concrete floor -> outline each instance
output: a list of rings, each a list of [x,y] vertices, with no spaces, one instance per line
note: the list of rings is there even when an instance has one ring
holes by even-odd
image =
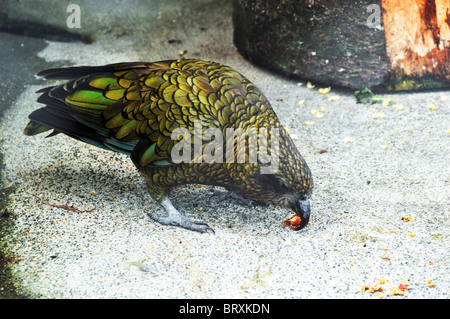
[[[449,298],[449,165],[450,93],[446,91],[389,94],[396,104],[390,106],[357,104],[352,92],[331,87],[331,93],[323,94],[301,82],[291,81],[250,64],[235,49],[232,39],[231,4],[227,1],[191,1],[111,1],[81,2],[81,28],[75,32],[93,40],[84,42],[47,41],[42,38],[1,32],[0,43],[11,50],[1,52],[0,66],[1,102],[0,136],[3,188],[13,192],[1,202],[11,213],[2,231],[2,247],[12,256],[2,290],[4,294],[15,286],[14,295],[35,298],[411,298]],[[146,192],[145,183],[127,157],[95,148],[62,136],[46,139],[42,136],[27,137],[22,134],[29,113],[38,107],[35,91],[49,83],[35,80],[33,75],[38,69],[66,65],[93,65],[136,60],[153,61],[180,57],[180,51],[187,51],[184,56],[218,61],[234,67],[255,83],[265,94],[311,168],[315,182],[311,225],[297,233],[283,228],[281,223],[293,213],[277,207],[244,207],[232,203],[210,201],[211,187],[188,186],[173,190],[173,203],[188,216],[209,223],[216,235],[195,233],[174,227],[163,227],[149,219],[145,212],[162,210]],[[31,9],[29,1],[8,4],[0,10],[12,19],[49,24],[67,32],[65,3],[44,0],[40,7]],[[373,285],[380,277],[388,280],[380,294],[359,291],[363,285]],[[404,296],[388,294],[403,281],[411,283]],[[54,205],[76,206],[76,212],[58,208]],[[313,108],[324,114],[321,119],[310,113]],[[402,221],[402,215],[415,217],[413,222]],[[437,285],[430,288],[426,280]]]

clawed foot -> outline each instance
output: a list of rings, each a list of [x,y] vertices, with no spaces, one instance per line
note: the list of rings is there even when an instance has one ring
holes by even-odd
[[[214,233],[214,230],[205,223],[198,221],[193,220],[182,215],[176,217],[170,216],[160,216],[153,214],[148,214],[150,218],[159,223],[165,225],[176,226],[195,231],[202,233],[210,232]]]
[[[267,206],[267,204],[263,202],[257,201],[250,199],[244,197],[232,191],[229,191],[225,190],[225,191],[214,189],[214,191],[210,198],[210,199],[214,197],[218,199],[219,201],[228,200],[234,201],[235,203],[251,207],[258,206]]]
[[[214,230],[205,223],[198,221],[193,220],[182,215],[173,205],[168,197],[166,197],[162,200],[161,204],[165,209],[168,214],[167,216],[161,216],[154,214],[148,214],[150,218],[159,223],[165,225],[176,226],[195,231],[202,233],[210,232],[214,233]]]

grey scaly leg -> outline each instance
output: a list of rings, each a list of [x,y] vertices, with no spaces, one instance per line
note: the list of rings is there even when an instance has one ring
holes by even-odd
[[[210,231],[214,233],[214,230],[205,223],[193,220],[182,215],[173,205],[170,200],[168,196],[165,196],[161,202],[161,204],[165,209],[168,215],[166,216],[160,216],[153,214],[148,213],[149,217],[155,221],[163,225],[167,225],[176,226],[195,231],[202,233],[206,233],[206,232]]]

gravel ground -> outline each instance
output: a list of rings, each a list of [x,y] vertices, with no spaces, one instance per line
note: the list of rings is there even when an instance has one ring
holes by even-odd
[[[201,234],[153,223],[145,213],[163,210],[148,195],[144,181],[127,157],[83,144],[63,136],[46,139],[42,136],[26,137],[22,134],[29,113],[39,107],[34,91],[48,84],[28,85],[0,121],[0,137],[3,156],[3,183],[16,188],[7,205],[15,224],[4,239],[12,249],[17,259],[11,265],[12,274],[24,295],[41,298],[380,298],[448,298],[450,280],[449,271],[449,128],[450,91],[389,94],[396,103],[390,106],[357,104],[352,92],[332,88],[328,94],[319,94],[318,87],[308,88],[306,83],[290,81],[254,66],[238,55],[232,42],[231,5],[226,1],[202,1],[185,8],[179,0],[170,10],[162,6],[148,12],[146,24],[128,23],[120,29],[120,22],[146,17],[142,4],[125,12],[126,1],[117,1],[110,24],[101,23],[91,44],[49,41],[46,47],[35,54],[49,63],[71,65],[97,65],[122,61],[143,60],[152,61],[179,57],[180,51],[187,50],[185,56],[217,61],[234,67],[254,82],[266,95],[311,168],[315,182],[310,226],[296,233],[282,227],[282,222],[293,213],[277,207],[244,207],[231,202],[209,199],[213,188],[189,186],[173,189],[173,204],[190,217],[205,221],[215,230],[215,234]],[[387,281],[379,293],[361,292],[363,285],[374,286],[381,278]],[[391,295],[390,290],[404,281],[410,282],[404,295]],[[87,31],[95,29],[95,21],[87,26]],[[412,216],[413,221],[402,221],[403,216]],[[76,208],[71,210],[60,208],[65,205]]]

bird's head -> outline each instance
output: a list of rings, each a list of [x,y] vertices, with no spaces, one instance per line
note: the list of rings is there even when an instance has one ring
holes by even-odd
[[[312,191],[312,181],[309,169],[307,166],[301,169],[309,173],[307,181],[299,181],[296,177],[292,178],[291,174],[285,174],[281,171],[274,174],[262,174],[258,175],[257,180],[260,188],[263,189],[264,196],[261,198],[264,202],[275,205],[292,209],[300,218],[300,224],[293,229],[298,230],[302,229],[308,224],[310,217],[310,198]]]
[[[302,229],[308,224],[310,216],[310,199],[313,187],[313,181],[310,169],[287,132],[281,127],[279,138],[279,146],[275,153],[278,155],[278,166],[272,171],[264,170],[263,165],[258,165],[258,168],[246,176],[246,180],[241,182],[246,184],[244,195],[250,198],[270,204],[292,209],[300,219],[300,224],[292,228],[296,230]]]

